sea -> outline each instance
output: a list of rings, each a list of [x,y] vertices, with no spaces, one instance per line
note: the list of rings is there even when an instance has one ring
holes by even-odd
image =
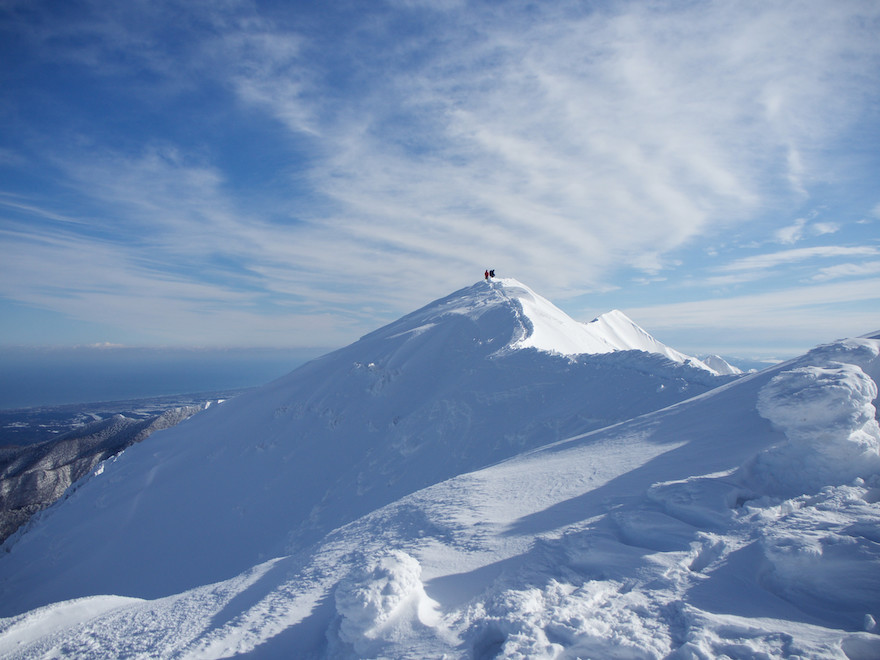
[[[247,389],[270,382],[329,350],[321,348],[307,349],[245,348],[203,349],[92,347],[36,348],[26,347],[0,348],[0,410],[139,399],[189,393]]]

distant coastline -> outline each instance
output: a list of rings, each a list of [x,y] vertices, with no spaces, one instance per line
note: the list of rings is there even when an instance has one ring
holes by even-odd
[[[124,400],[54,405],[44,405],[0,410],[0,466],[3,462],[3,447],[34,445],[55,439],[90,424],[119,415],[135,420],[144,420],[158,416],[171,409],[197,406],[206,407],[220,403],[255,388],[192,393]]]
[[[239,349],[79,348],[15,348],[0,348],[0,410],[140,399],[188,393],[246,389],[264,384],[284,375],[311,359],[325,353],[327,349]]]

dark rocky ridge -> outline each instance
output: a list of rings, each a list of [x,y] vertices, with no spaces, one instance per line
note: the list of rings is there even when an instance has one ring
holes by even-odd
[[[0,446],[0,544],[4,541],[35,514],[60,499],[71,485],[91,472],[103,461],[117,454],[132,444],[142,441],[156,431],[176,425],[208,406],[207,402],[201,404],[177,407],[145,419],[136,419],[119,414],[80,426],[54,439],[27,446]]]

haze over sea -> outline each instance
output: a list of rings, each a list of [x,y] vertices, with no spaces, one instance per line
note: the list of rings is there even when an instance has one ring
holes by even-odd
[[[176,394],[241,389],[261,385],[285,374],[306,361],[323,353],[326,349],[217,348],[205,349],[94,347],[69,348],[0,348],[0,409],[6,409],[144,398]]]

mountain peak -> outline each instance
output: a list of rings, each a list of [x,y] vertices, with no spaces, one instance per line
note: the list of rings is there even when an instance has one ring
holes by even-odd
[[[501,295],[518,305],[520,314],[520,323],[523,330],[521,337],[512,344],[511,349],[532,348],[544,351],[566,355],[607,353],[616,349],[603,337],[588,331],[582,323],[576,321],[548,300],[515,279],[506,278],[494,283],[489,281]]]
[[[637,350],[662,355],[675,362],[691,365],[717,375],[718,371],[697,359],[673,349],[657,340],[633,321],[622,311],[615,309],[601,315],[589,323],[583,323],[575,320],[547,299],[514,278],[490,278],[476,283],[435,301],[364,338],[392,338],[424,332],[443,322],[448,325],[451,315],[459,317],[463,324],[469,325],[473,337],[464,339],[490,345],[493,352],[531,348],[550,353],[569,356],[589,354],[594,355],[618,351]]]
[[[729,363],[722,357],[718,355],[713,354],[702,358],[700,360],[721,375],[737,375],[743,373],[741,369]]]
[[[397,338],[403,335],[420,334],[440,324],[449,325],[455,316],[462,322],[456,325],[469,325],[473,335],[472,340],[492,346],[493,351],[533,348],[546,352],[566,355],[607,353],[616,349],[601,337],[586,331],[583,324],[574,320],[548,300],[514,278],[494,278],[480,281],[433,302],[366,336],[361,339]]]

